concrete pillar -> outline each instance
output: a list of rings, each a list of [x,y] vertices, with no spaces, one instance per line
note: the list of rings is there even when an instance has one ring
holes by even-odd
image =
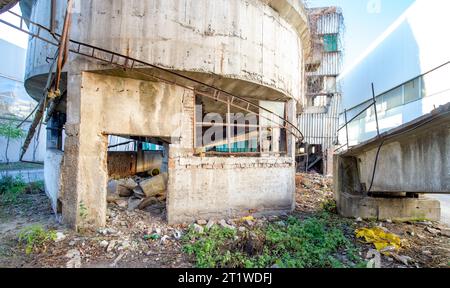
[[[92,116],[95,111],[95,106],[90,102],[89,95],[83,93],[82,78],[81,74],[69,74],[68,79],[67,110],[66,136],[65,147],[65,154],[62,172],[63,206],[63,221],[71,227],[76,229],[83,228],[103,227],[106,223],[106,210],[107,206],[106,199],[106,190],[108,177],[107,170],[107,136],[97,132],[98,121]]]

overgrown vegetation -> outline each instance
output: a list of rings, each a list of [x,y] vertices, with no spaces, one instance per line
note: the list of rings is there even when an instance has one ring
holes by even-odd
[[[8,152],[11,140],[12,141],[18,140],[25,137],[25,133],[22,129],[17,127],[17,125],[16,121],[12,120],[5,120],[0,122],[0,136],[5,137],[7,141],[6,142],[5,149],[4,154],[5,152],[5,158],[8,165],[9,163]]]
[[[9,204],[17,202],[18,197],[25,191],[28,185],[26,184],[20,176],[14,177],[10,176],[6,176],[0,179],[0,203],[3,204]]]
[[[44,229],[41,225],[32,225],[21,230],[19,234],[18,239],[19,243],[25,247],[26,254],[37,253],[41,253],[46,251],[49,243],[56,240],[56,231],[52,230],[48,230]]]
[[[190,229],[184,238],[184,252],[195,257],[196,267],[206,268],[211,267],[218,267],[235,268],[239,267],[252,268],[264,268],[276,266],[282,268],[327,268],[364,267],[364,263],[358,254],[357,248],[353,244],[344,234],[342,224],[332,221],[326,212],[321,215],[304,220],[291,217],[286,220],[268,224],[262,227],[251,229],[244,232],[214,226],[202,234]],[[338,256],[345,250],[346,257]]]

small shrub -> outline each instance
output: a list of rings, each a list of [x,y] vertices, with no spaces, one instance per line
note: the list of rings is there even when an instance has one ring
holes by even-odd
[[[57,236],[56,235],[56,231],[51,230],[47,231],[40,225],[32,225],[21,230],[18,237],[18,240],[20,244],[25,246],[25,250],[26,254],[45,252],[47,248],[48,243],[51,241],[55,241]]]
[[[324,210],[326,212],[334,214],[337,214],[337,204],[335,200],[333,199],[329,199],[331,200],[328,200],[323,203],[322,204],[322,210]]]
[[[17,201],[18,196],[24,192],[27,186],[27,185],[20,176],[14,177],[10,176],[6,176],[0,179],[0,196],[1,202],[5,204],[14,203]]]

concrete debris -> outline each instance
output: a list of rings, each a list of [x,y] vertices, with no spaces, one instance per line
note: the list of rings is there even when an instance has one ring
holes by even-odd
[[[450,238],[450,230],[448,229],[443,229],[445,230],[441,230],[439,233],[439,235],[444,236]]]
[[[219,223],[223,228],[232,229],[234,230],[235,228],[234,226],[227,224],[227,223],[226,221],[222,219]]]
[[[57,232],[56,235],[55,243],[56,241],[56,243],[64,241],[66,238],[65,234],[61,232]]]
[[[66,264],[66,268],[81,268],[81,255],[80,251],[76,249],[71,249],[73,250],[69,250],[65,256],[67,258],[69,258],[69,260]]]
[[[425,230],[426,231],[434,236],[437,236],[440,232],[440,230],[429,227],[426,227]]]
[[[167,185],[166,185],[168,177],[168,173],[165,173],[161,174],[143,181],[139,184],[146,196],[147,197],[153,197],[165,193]]]
[[[134,188],[133,191],[134,196],[140,199],[142,199],[146,197],[146,196],[143,190],[139,185],[138,187]]]
[[[207,225],[208,222],[205,220],[198,220],[197,223],[199,225],[203,225],[201,226]]]
[[[210,219],[206,225],[207,230],[208,229],[210,229],[215,225],[215,221]]]
[[[204,232],[204,228],[201,226],[197,224],[193,224],[193,227],[194,231],[200,234],[202,234]]]
[[[138,206],[139,209],[142,210],[151,205],[158,203],[160,201],[157,198],[153,197],[148,197],[144,199],[143,199]]]
[[[128,201],[124,199],[117,199],[119,200],[115,200],[114,203],[118,206],[125,209],[128,207]]]
[[[107,248],[109,246],[109,242],[105,240],[104,240],[100,242],[100,247],[105,248]]]
[[[374,249],[370,249],[367,254],[366,257],[366,259],[370,259],[367,264],[367,268],[374,268],[376,269],[381,268],[381,256],[380,252]]]
[[[128,201],[128,211],[132,211],[138,208],[141,203],[142,200],[138,198],[130,197]]]
[[[407,266],[411,263],[415,261],[410,257],[408,256],[401,256],[395,253],[392,253],[391,255],[394,259],[403,264],[406,266]]]
[[[117,185],[128,189],[132,191],[134,189],[138,186],[138,185],[135,180],[134,180],[131,178],[127,178],[125,179],[117,180]],[[125,197],[127,197],[126,195]]]

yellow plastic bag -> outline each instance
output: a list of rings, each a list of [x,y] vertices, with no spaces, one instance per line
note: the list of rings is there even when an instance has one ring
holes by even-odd
[[[249,221],[253,221],[256,219],[252,216],[247,216],[242,218],[241,217],[241,222]]]
[[[398,251],[402,246],[402,239],[398,236],[394,234],[386,232],[380,227],[375,227],[373,228],[365,228],[357,229],[355,232],[357,238],[363,238],[368,243],[372,243],[378,251],[386,255],[390,255],[389,247],[396,251]]]

